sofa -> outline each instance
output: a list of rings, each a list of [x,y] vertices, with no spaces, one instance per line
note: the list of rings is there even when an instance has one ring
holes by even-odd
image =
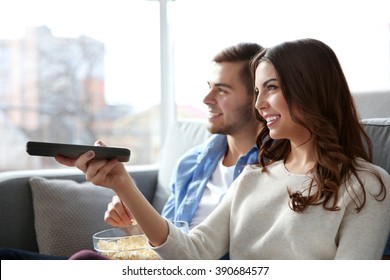
[[[22,249],[51,255],[68,256],[82,249],[93,249],[92,234],[110,228],[103,220],[104,212],[114,193],[109,189],[92,185],[85,181],[83,174],[77,168],[59,168],[61,169],[43,170],[13,171],[0,173],[0,247]],[[175,123],[167,134],[161,153],[161,157],[158,164],[143,166],[131,166],[127,168],[140,190],[152,205],[153,205],[160,213],[169,195],[169,181],[172,170],[178,158],[186,151],[192,147],[206,140],[209,135],[205,122],[193,120]]]
[[[113,194],[111,190],[97,186],[85,181],[83,174],[75,168],[62,168],[50,170],[35,170],[4,172],[0,173],[0,247],[15,248],[38,252],[51,255],[69,256],[82,249],[93,249],[92,234],[110,227],[103,220],[104,212]],[[159,164],[144,166],[128,166],[128,171],[132,176],[140,190],[160,213],[169,194],[169,181],[174,164],[181,155],[190,148],[204,141],[209,135],[204,122],[191,120],[192,121],[178,121],[171,127],[163,144]],[[373,143],[374,151],[373,161],[390,173],[390,110],[390,93],[376,93],[376,102],[364,95],[354,97],[361,116],[361,120]]]

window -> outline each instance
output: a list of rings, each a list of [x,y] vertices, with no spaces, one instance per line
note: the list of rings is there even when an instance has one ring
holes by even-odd
[[[9,75],[8,71],[9,67],[9,57],[8,50],[7,46],[4,46],[0,44],[0,98],[2,98],[8,91],[7,87],[8,83]]]
[[[255,0],[226,1],[222,0],[175,0],[173,25],[174,29],[175,92],[179,118],[188,118],[188,111],[182,109],[192,107],[194,112],[190,117],[205,117],[206,106],[201,102],[208,89],[206,82],[210,67],[210,61],[217,52],[226,47],[242,41],[256,42],[266,47],[285,41],[310,37],[321,40],[326,43],[334,50],[340,61],[350,86],[352,92],[390,91],[390,8],[389,1],[379,0],[344,1],[332,0],[277,0],[271,1]]]
[[[132,151],[131,165],[148,164],[158,161],[161,142],[165,137],[166,127],[176,118],[206,118],[206,107],[203,103],[203,98],[208,89],[207,82],[211,58],[224,47],[243,41],[255,41],[266,47],[284,41],[308,37],[316,38],[328,44],[338,56],[353,92],[390,91],[390,17],[387,0],[363,0],[354,2],[333,0],[276,0],[272,1],[258,0],[102,0],[98,1],[88,0],[4,0],[0,5],[0,130],[2,137],[0,144],[0,171],[20,169],[49,168],[61,167],[52,158],[29,157],[25,151],[25,144],[28,140],[91,144],[97,139],[102,139],[109,145],[129,147]]]
[[[85,144],[93,144],[96,139],[103,139],[108,145],[128,147],[132,150],[131,165],[155,163],[158,158],[160,143],[160,31],[159,1],[104,0],[100,1],[85,0],[81,1],[71,0],[9,0],[1,2],[0,31],[0,131],[2,137],[0,144],[0,171],[26,169],[62,167],[51,158],[31,157],[25,152],[25,143],[30,140]]]

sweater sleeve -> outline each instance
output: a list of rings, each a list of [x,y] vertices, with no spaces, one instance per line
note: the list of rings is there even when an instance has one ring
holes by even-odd
[[[193,229],[187,234],[178,229],[171,223],[169,223],[169,234],[166,242],[158,247],[152,247],[159,254],[162,259],[219,259],[227,253],[229,248],[230,210],[233,197],[236,190],[237,184],[236,180],[229,189],[221,203],[218,206],[204,221]]]
[[[367,173],[362,179],[366,190],[366,203],[359,213],[354,209],[354,205],[350,198],[339,230],[339,242],[335,259],[381,259],[387,240],[390,230],[390,176],[383,169],[377,169],[380,173],[386,187],[386,198],[382,201],[377,201],[374,195],[378,194],[380,185],[377,179],[373,176]]]

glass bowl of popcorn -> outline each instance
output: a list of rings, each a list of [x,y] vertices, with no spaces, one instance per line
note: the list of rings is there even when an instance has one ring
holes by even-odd
[[[122,228],[112,228],[95,233],[92,238],[93,240],[94,249],[102,255],[110,259],[119,260],[157,260],[161,258],[150,248],[146,237],[138,225],[132,225]]]

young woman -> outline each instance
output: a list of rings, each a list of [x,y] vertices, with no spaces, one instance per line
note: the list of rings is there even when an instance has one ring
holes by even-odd
[[[93,161],[94,153],[90,151],[76,160],[58,157],[56,161],[71,166],[75,165],[83,171],[88,181],[113,189],[129,209],[144,231],[155,250],[163,259],[218,259],[229,251],[231,259],[381,259],[390,229],[390,198],[387,194],[390,187],[390,175],[382,169],[371,164],[371,151],[366,152],[366,145],[370,147],[370,142],[360,124],[350,91],[336,55],[328,46],[318,40],[306,39],[279,44],[258,54],[252,61],[252,71],[255,78],[255,88],[258,94],[256,108],[267,123],[258,136],[257,141],[260,151],[260,164],[246,167],[241,175],[237,178],[221,203],[205,221],[186,234],[159,215],[150,205],[138,190],[121,163],[114,161]]]

